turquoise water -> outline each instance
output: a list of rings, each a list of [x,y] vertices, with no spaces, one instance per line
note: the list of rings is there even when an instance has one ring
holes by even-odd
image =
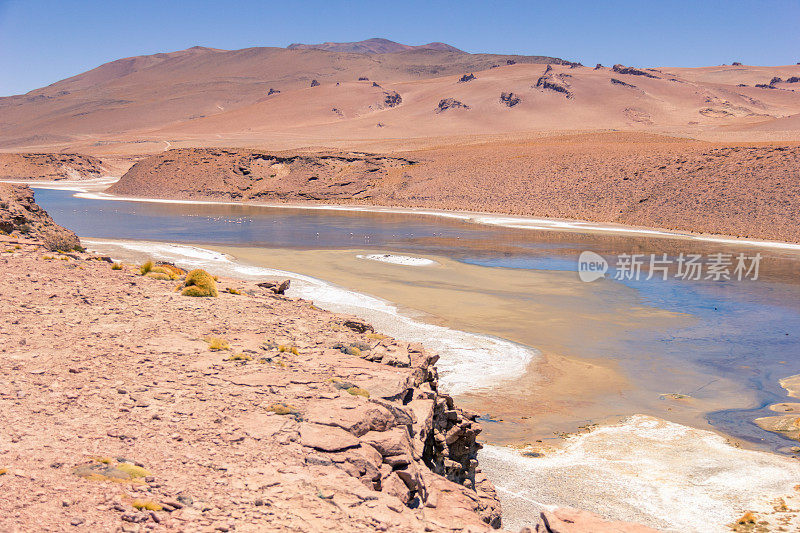
[[[710,254],[720,252],[762,254],[759,280],[723,281],[664,279],[615,281],[635,290],[642,304],[694,316],[691,325],[668,331],[638,331],[616,341],[624,348],[615,358],[631,376],[647,376],[650,384],[661,374],[699,369],[702,373],[736,382],[743,392],[754,394],[758,401],[750,408],[707,413],[708,422],[721,431],[764,448],[779,450],[795,442],[761,430],[751,420],[771,414],[768,405],[788,399],[778,379],[800,373],[800,253],[663,238],[509,229],[428,216],[236,206],[166,204],[79,199],[68,191],[36,190],[36,199],[58,223],[70,228],[83,237],[258,246],[266,248],[337,249],[371,249],[445,256],[465,263],[492,268],[576,272],[579,252],[590,249],[608,260],[612,267],[607,277],[613,278],[615,258],[621,253],[668,254],[671,259],[682,253]],[[706,384],[676,392],[700,397]],[[576,342],[593,343],[587,337]]]

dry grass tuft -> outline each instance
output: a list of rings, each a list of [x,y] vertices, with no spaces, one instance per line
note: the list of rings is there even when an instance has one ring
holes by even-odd
[[[113,263],[111,267],[112,270],[122,270],[123,266],[119,263]]]
[[[216,286],[216,280],[205,271],[201,269],[196,269],[188,273],[183,285],[185,287],[181,294],[185,296],[200,297],[218,297],[218,292]]]
[[[143,276],[147,274],[153,269],[154,265],[153,261],[148,261],[141,265],[140,270],[140,274]]]
[[[131,505],[136,509],[142,511],[142,510],[153,511],[160,511],[164,508],[162,506],[153,500],[135,499]]]
[[[227,340],[217,337],[210,337],[203,340],[209,344],[209,350],[213,351],[230,350],[230,345]]]

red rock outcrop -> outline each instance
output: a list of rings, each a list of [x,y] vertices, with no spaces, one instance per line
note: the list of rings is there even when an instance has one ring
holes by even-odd
[[[33,190],[26,186],[19,186],[0,183],[0,232],[25,239],[34,239],[42,241],[45,247],[50,250],[71,251],[80,247],[80,242],[77,236],[71,231],[55,223],[45,210],[35,203]]]

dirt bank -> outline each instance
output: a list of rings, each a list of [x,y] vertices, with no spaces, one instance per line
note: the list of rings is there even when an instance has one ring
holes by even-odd
[[[347,203],[465,210],[618,223],[704,233],[800,242],[800,230],[795,222],[800,206],[800,144],[718,144],[633,133],[611,133],[552,137],[535,140],[449,146],[382,156],[359,154],[270,153],[248,150],[185,149],[169,151],[136,164],[108,192],[120,195],[182,199],[219,199],[247,201]]]

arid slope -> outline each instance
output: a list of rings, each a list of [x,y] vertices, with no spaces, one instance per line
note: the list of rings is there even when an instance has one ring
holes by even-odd
[[[800,145],[741,145],[719,144],[640,134],[609,133],[550,137],[536,141],[491,143],[406,152],[400,157],[359,156],[344,174],[330,166],[331,159],[317,159],[313,154],[269,153],[240,150],[174,150],[138,163],[108,191],[117,194],[145,197],[234,199],[255,202],[312,200],[326,202],[428,207],[599,221],[700,232],[800,242],[800,230],[795,222],[800,208]],[[278,158],[296,158],[288,166]]]

